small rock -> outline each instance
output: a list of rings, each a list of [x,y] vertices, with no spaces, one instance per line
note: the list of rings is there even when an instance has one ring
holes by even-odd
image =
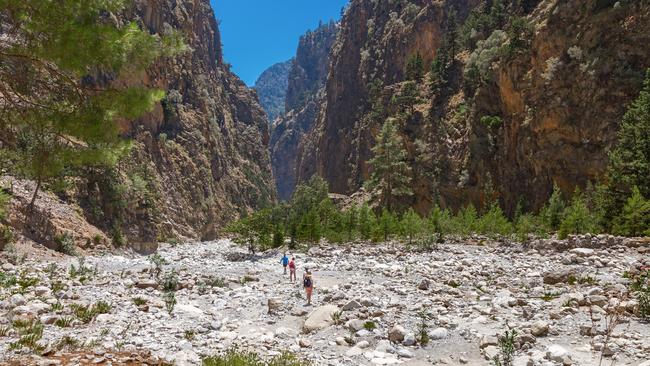
[[[542,337],[547,335],[549,330],[549,324],[546,322],[541,320],[536,322],[532,325],[531,332],[535,337]]]
[[[444,328],[437,328],[431,332],[430,337],[431,339],[438,340],[447,338],[449,334],[448,330]]]
[[[546,356],[546,358],[552,361],[559,362],[564,362],[565,358],[569,357],[569,352],[563,347],[559,345],[551,345],[547,347]]]
[[[430,281],[427,279],[423,279],[418,286],[418,289],[421,290],[429,290],[430,286]]]
[[[409,333],[407,334],[406,334],[402,343],[405,346],[412,346],[416,344],[416,338],[414,334],[413,333]]]
[[[355,300],[352,300],[342,307],[342,310],[347,311],[358,309],[362,307],[362,304]]]
[[[301,338],[302,339],[299,339],[298,343],[301,348],[309,348],[313,345],[312,344],[309,340]]]
[[[396,343],[401,343],[404,339],[406,335],[406,330],[400,325],[394,325],[390,330],[388,334],[389,338],[390,341]]]
[[[157,289],[159,285],[158,284],[154,279],[142,279],[137,282],[136,281],[135,287],[139,288],[140,289],[149,289],[147,288]]]

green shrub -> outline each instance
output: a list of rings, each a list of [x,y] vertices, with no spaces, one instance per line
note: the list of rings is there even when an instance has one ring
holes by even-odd
[[[508,38],[507,33],[501,30],[496,30],[484,41],[478,41],[476,50],[471,54],[465,69],[465,77],[472,80],[472,82],[475,86],[488,81],[492,79],[492,67],[493,63],[499,60],[506,50]]]
[[[265,361],[257,354],[253,352],[243,351],[236,348],[227,351],[225,354],[204,358],[202,361],[202,366],[308,366],[311,364],[307,361],[302,360],[290,353],[284,352],[280,355]]]
[[[413,242],[413,239],[420,235],[423,230],[423,222],[421,217],[411,208],[407,212],[403,214],[401,221],[399,223],[399,228],[400,234],[404,237],[408,238],[408,243],[410,246]]]
[[[363,326],[365,330],[371,331],[377,328],[377,326],[375,322],[373,321],[366,321]]]
[[[177,272],[173,268],[170,272],[165,275],[161,283],[161,285],[162,291],[167,292],[171,292],[176,291],[176,290],[178,286],[178,277]]]
[[[428,323],[429,315],[424,311],[418,312],[418,317],[420,318],[420,322],[418,323],[417,336],[417,340],[422,346],[426,346],[430,341],[430,337],[428,331]]]
[[[513,233],[513,226],[505,216],[498,203],[494,202],[490,207],[490,210],[483,215],[478,221],[478,232],[482,234],[491,236],[502,235],[507,235]]]
[[[43,335],[43,324],[39,321],[34,320],[32,321],[16,321],[12,324],[20,337],[18,340],[9,344],[9,349],[18,350],[24,347],[28,348],[34,352],[39,352],[45,349],[45,346],[39,343]]]
[[[163,266],[169,264],[159,253],[155,253],[151,255],[148,257],[150,264],[151,262],[154,266],[154,270],[153,268],[152,273],[156,278],[160,278],[159,277],[162,272],[163,268]]]
[[[73,256],[77,256],[76,246],[73,237],[67,232],[57,236],[54,239],[54,240],[58,246],[57,249],[58,251],[67,255]]]
[[[540,217],[530,214],[524,214],[518,217],[515,227],[515,231],[516,239],[520,242],[525,242],[529,239],[529,235],[532,234],[537,237],[542,237],[546,236],[546,232],[545,227],[543,221]]]
[[[88,306],[79,304],[75,304],[71,305],[74,315],[81,321],[86,324],[91,322],[97,315],[110,313],[112,309],[111,305],[104,301],[99,301],[96,303]]]
[[[492,359],[494,366],[512,366],[515,352],[515,344],[517,335],[517,331],[513,329],[513,330],[505,332],[503,336],[498,337],[499,348],[500,354],[496,356]]]
[[[503,123],[501,117],[497,116],[485,116],[481,117],[480,122],[489,129],[491,130],[495,130],[499,128]]]
[[[174,291],[164,292],[163,298],[165,305],[167,311],[170,316],[173,314],[174,309],[177,302]]]

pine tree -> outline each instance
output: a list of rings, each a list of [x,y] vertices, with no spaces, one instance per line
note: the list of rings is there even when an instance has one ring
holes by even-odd
[[[444,224],[446,212],[440,209],[440,208],[436,203],[431,210],[428,217],[428,223],[429,229],[432,233],[436,234],[438,242],[444,242],[445,228]]]
[[[597,220],[592,215],[588,208],[583,195],[578,188],[573,196],[570,206],[566,208],[563,217],[559,230],[558,237],[561,239],[567,238],[568,234],[583,234],[587,233],[598,234]]]
[[[411,245],[414,238],[421,234],[423,229],[422,227],[423,222],[421,217],[410,207],[404,214],[400,223],[401,229],[402,234],[408,237],[408,244]]]
[[[374,156],[369,162],[372,167],[371,177],[367,182],[367,188],[373,193],[373,199],[378,199],[382,207],[390,211],[394,209],[397,198],[402,197],[411,196],[413,193],[409,185],[411,181],[411,167],[406,163],[407,154],[404,148],[393,119],[387,119],[380,132],[375,145],[372,149]]]
[[[418,51],[412,55],[407,59],[406,68],[405,72],[407,80],[418,81],[422,79],[424,71],[424,61],[422,56]]]
[[[609,156],[610,161],[609,182],[618,211],[632,191],[632,187],[636,186],[643,197],[650,197],[650,148],[650,69],[648,69],[643,89],[638,97],[632,104],[623,118],[618,134],[618,143]]]
[[[139,29],[135,22],[118,27],[105,19],[107,14],[123,12],[125,0],[73,0],[53,1],[31,0],[0,0],[3,40],[0,44],[0,107],[3,111],[4,134],[10,135],[11,142],[7,148],[13,151],[16,172],[35,180],[37,184],[30,204],[32,208],[43,182],[74,173],[75,168],[86,166],[114,165],[129,146],[119,136],[117,120],[134,119],[151,110],[154,104],[165,96],[162,91],[101,81],[136,76],[159,57],[172,55],[185,49],[179,34],[170,34],[162,38]]]
[[[544,218],[546,225],[552,230],[558,230],[560,225],[562,221],[565,208],[565,203],[562,197],[562,193],[559,187],[555,183],[553,187],[553,192],[546,207],[543,210],[542,215]]]
[[[394,98],[394,101],[402,112],[413,113],[413,109],[416,104],[420,102],[419,97],[419,93],[417,88],[417,84],[413,81],[408,81],[403,86],[400,94]]]
[[[396,226],[396,219],[393,215],[387,208],[383,208],[380,215],[378,219],[378,230],[382,237],[384,241],[387,241],[390,236],[395,232]]]
[[[448,12],[446,26],[445,31],[446,36],[444,40],[448,45],[446,46],[449,50],[449,55],[452,60],[454,59],[457,53],[457,47],[460,39],[457,10],[453,7],[451,7]]]
[[[367,240],[371,238],[375,219],[374,218],[374,214],[367,204],[365,202],[359,211],[359,229],[360,235],[362,239]]]
[[[344,227],[347,234],[347,240],[350,241],[354,240],[356,230],[359,223],[359,219],[358,217],[359,213],[357,207],[352,207],[344,212]]]
[[[616,235],[631,236],[650,236],[650,200],[643,197],[640,191],[637,187],[633,187],[633,192],[623,208],[622,212],[615,220],[613,231]]]

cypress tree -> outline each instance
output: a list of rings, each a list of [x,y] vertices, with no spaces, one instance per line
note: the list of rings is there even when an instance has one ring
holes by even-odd
[[[380,132],[375,145],[372,149],[374,156],[369,162],[372,167],[371,178],[367,181],[366,186],[372,193],[374,200],[379,200],[380,206],[390,211],[394,209],[397,198],[409,196],[413,194],[410,184],[411,180],[411,167],[406,163],[407,154],[404,148],[393,119],[387,119]]]

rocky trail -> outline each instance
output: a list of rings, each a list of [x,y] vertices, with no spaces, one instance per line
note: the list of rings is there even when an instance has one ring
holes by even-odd
[[[562,250],[526,249],[518,245],[441,245],[430,253],[414,253],[397,244],[372,245],[358,244],[347,247],[315,247],[304,253],[296,253],[299,280],[305,266],[314,270],[315,289],[313,306],[307,306],[300,283],[291,284],[281,271],[280,252],[271,251],[252,258],[228,240],[161,247],[159,254],[166,262],[158,276],[150,258],[127,253],[75,258],[28,259],[16,265],[3,261],[0,291],[0,364],[155,364],[165,362],[181,365],[200,364],[200,359],[236,345],[269,356],[288,349],[318,365],[425,365],[448,364],[489,365],[488,359],[499,353],[497,337],[510,328],[517,330],[515,365],[598,365],[601,351],[605,346],[603,365],[650,365],[650,326],[633,315],[637,302],[628,295],[625,274],[650,263],[647,247],[612,246],[607,249],[578,248]],[[15,321],[43,323],[40,356],[32,356],[26,347],[10,346],[20,338]],[[173,270],[177,277],[173,315],[168,315],[162,289]],[[603,329],[613,310],[623,315],[606,345]],[[424,346],[419,343],[419,329],[425,328],[430,341]],[[101,302],[109,304],[107,309],[96,305]]]

